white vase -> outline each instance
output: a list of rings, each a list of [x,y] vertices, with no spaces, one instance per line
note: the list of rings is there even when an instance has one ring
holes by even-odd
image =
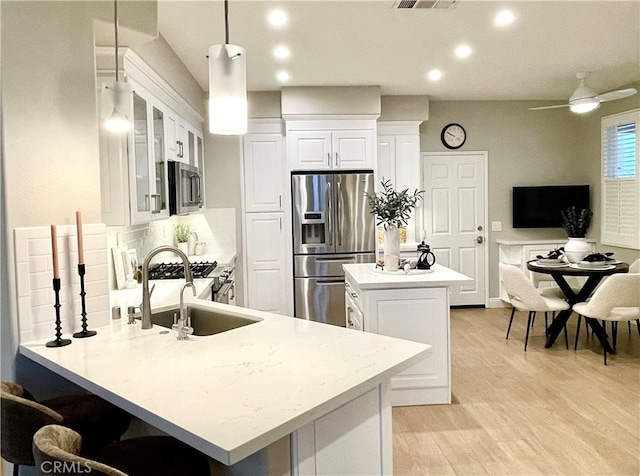
[[[570,262],[575,263],[582,261],[591,251],[591,247],[589,243],[587,243],[586,238],[572,238],[570,237],[564,247],[564,253],[567,258]]]
[[[188,243],[186,242],[181,242],[177,243],[177,248],[185,253],[185,255],[188,255]]]
[[[399,229],[394,225],[387,224],[385,228],[384,239],[384,269],[388,271],[395,271],[399,269],[400,248],[399,235]]]

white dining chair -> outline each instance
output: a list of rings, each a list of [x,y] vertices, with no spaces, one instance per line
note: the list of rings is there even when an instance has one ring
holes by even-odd
[[[502,263],[499,263],[500,276],[505,290],[513,307],[506,335],[506,339],[508,339],[511,327],[516,310],[521,311],[528,311],[528,317],[524,347],[526,353],[530,328],[537,312],[545,312],[545,318],[548,312],[552,312],[555,317],[555,312],[570,309],[569,305],[565,300],[558,297],[542,295],[520,268],[515,266]],[[568,343],[567,330],[565,325],[565,342],[568,349]]]
[[[578,324],[576,332],[576,341],[573,350],[577,349],[577,345],[580,328],[581,317],[601,320],[604,334],[606,337],[606,322],[611,322],[612,348],[615,353],[618,322],[623,321],[629,322],[640,319],[640,273],[623,274],[613,274],[599,286],[588,301],[574,304],[572,310],[578,314]],[[607,349],[603,345],[604,365],[607,365]],[[640,335],[640,326],[637,331]]]

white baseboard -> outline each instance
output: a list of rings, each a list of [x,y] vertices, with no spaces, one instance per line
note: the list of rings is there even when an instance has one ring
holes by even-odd
[[[498,297],[493,297],[495,298],[489,298],[489,299],[486,304],[487,309],[488,308],[503,308],[508,307],[507,304]]]

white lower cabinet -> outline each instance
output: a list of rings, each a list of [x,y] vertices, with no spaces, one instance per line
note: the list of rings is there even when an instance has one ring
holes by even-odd
[[[286,264],[285,249],[282,245],[284,240],[290,239],[290,235],[285,232],[285,220],[284,213],[247,213],[245,218],[246,234],[247,290],[247,300],[246,307],[281,314],[290,314],[291,278]]]
[[[292,474],[303,475],[389,475],[393,473],[392,448],[392,417],[389,402],[388,382],[351,401],[330,413],[292,433],[291,438]]]
[[[393,406],[451,403],[450,368],[450,335],[449,292],[447,287],[397,288],[362,290],[347,275],[346,288],[347,296],[352,302],[359,302],[362,310],[363,331],[433,345],[432,354],[423,361],[404,371],[391,379],[391,401]]]

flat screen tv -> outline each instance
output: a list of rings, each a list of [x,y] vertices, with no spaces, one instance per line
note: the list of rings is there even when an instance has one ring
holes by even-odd
[[[551,228],[562,227],[561,220],[561,212],[572,206],[579,210],[585,208],[590,208],[589,185],[561,185],[559,186],[523,186],[513,187],[513,228]]]

